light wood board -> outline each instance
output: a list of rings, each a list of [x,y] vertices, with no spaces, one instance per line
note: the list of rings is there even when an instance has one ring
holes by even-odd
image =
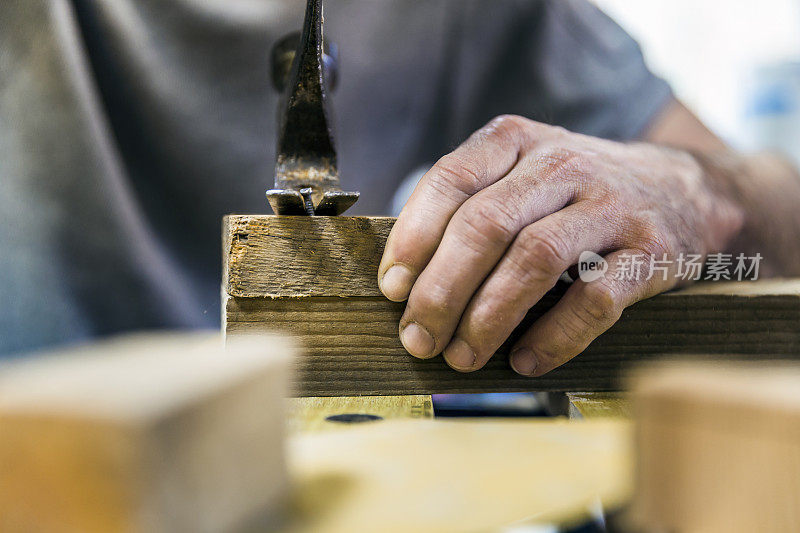
[[[376,422],[403,419],[432,419],[434,415],[432,399],[430,395],[407,395],[401,396],[316,397],[290,398],[289,403],[288,421],[290,433],[298,433],[319,432],[339,430],[347,427],[354,428],[364,424],[371,424],[371,421],[349,423],[345,421],[330,420],[329,417],[340,415],[366,415],[379,418]]]
[[[569,408],[569,418],[574,419],[615,418],[629,419],[632,415],[632,407],[628,395],[620,392],[575,392],[566,394],[570,403]]]
[[[636,362],[669,354],[703,353],[753,360],[795,359],[800,357],[800,280],[772,280],[755,282],[698,284],[683,290],[664,294],[636,304],[624,311],[621,320],[577,358],[545,376],[533,379],[517,376],[507,364],[508,342],[482,370],[469,374],[456,373],[439,358],[423,361],[409,356],[400,344],[397,327],[405,305],[383,299],[377,285],[377,267],[393,218],[312,217],[286,217],[239,215],[226,217],[224,229],[223,317],[226,334],[273,330],[289,333],[301,343],[305,356],[298,360],[296,394],[303,396],[378,395],[519,391],[592,391],[619,390],[621,373]],[[512,340],[556,302],[560,294],[557,288],[538,303],[512,336]]]
[[[612,509],[629,499],[632,487],[632,453],[630,443],[630,426],[626,421],[478,420],[463,419],[455,421],[428,420],[412,421],[388,421],[349,430],[298,435],[289,440],[289,465],[297,486],[290,531],[329,533],[363,531],[436,533],[498,531],[527,524],[547,524],[574,525],[588,518],[599,502]]]

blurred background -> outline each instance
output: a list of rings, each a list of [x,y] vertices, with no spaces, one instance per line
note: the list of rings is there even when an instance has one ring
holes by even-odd
[[[639,42],[649,67],[670,82],[678,97],[697,113],[702,120],[734,147],[741,150],[779,149],[800,163],[800,0],[731,1],[727,0],[595,0],[596,4],[611,16]]]

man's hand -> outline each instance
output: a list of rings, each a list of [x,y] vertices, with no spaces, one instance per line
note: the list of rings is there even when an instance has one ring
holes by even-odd
[[[649,261],[634,279],[616,275],[615,268],[622,254],[675,258],[682,253],[704,255],[722,250],[741,228],[743,215],[738,204],[720,193],[694,158],[686,152],[647,144],[623,144],[576,134],[516,116],[505,116],[495,119],[435,165],[420,181],[390,234],[378,274],[381,290],[391,301],[409,300],[400,324],[400,337],[406,349],[415,357],[430,358],[443,351],[447,363],[458,371],[472,371],[482,367],[543,295],[552,288],[563,272],[577,263],[581,252],[592,251],[604,256],[610,265],[604,277],[592,282],[576,281],[561,299],[523,335],[512,349],[511,364],[518,374],[540,376],[576,356],[620,317],[623,308],[675,286],[676,276],[648,275]]]

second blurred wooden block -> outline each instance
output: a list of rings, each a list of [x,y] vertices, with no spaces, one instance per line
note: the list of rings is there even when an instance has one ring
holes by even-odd
[[[648,531],[725,532],[773,532],[800,531],[800,365],[717,364],[667,363],[645,370],[635,382],[633,402],[637,424],[638,473],[639,483],[633,518]]]

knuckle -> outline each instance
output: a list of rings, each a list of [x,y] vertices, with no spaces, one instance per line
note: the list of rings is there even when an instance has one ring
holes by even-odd
[[[639,249],[646,255],[658,256],[659,257],[669,252],[668,238],[664,232],[656,228],[647,228],[646,230],[642,231],[639,237]]]
[[[543,154],[538,157],[539,163],[547,174],[552,178],[566,178],[573,179],[590,177],[592,173],[591,159],[586,155],[579,151],[567,148],[559,147],[548,150]]]
[[[584,200],[585,212],[590,214],[596,218],[598,222],[609,228],[613,228],[620,232],[628,231],[631,226],[630,218],[628,214],[630,210],[624,201],[618,193],[611,191],[603,193],[597,197]]]
[[[531,281],[541,281],[548,280],[556,275],[560,275],[567,265],[564,255],[566,248],[561,238],[552,230],[540,230],[535,233],[531,232],[520,236],[518,243],[521,254],[512,254],[519,268]]]
[[[606,189],[600,194],[599,198],[595,201],[594,206],[597,210],[607,215],[609,222],[619,223],[619,221],[624,221],[625,215],[629,208],[630,202],[625,199],[619,191],[611,189]]]
[[[429,283],[419,288],[415,287],[409,298],[408,307],[412,312],[413,315],[427,318],[447,316],[453,311],[454,300],[454,289],[437,283]],[[436,325],[426,323],[426,325],[431,327]]]
[[[576,311],[576,315],[588,326],[606,325],[615,321],[621,312],[617,295],[612,286],[601,279],[584,285],[582,302]]]
[[[523,117],[509,114],[505,114],[496,117],[470,137],[474,141],[487,141],[501,147],[508,148],[525,145],[526,141],[530,140],[532,135],[544,125]]]
[[[486,128],[490,135],[495,135],[504,138],[514,138],[525,132],[531,121],[523,117],[511,114],[504,114],[492,119]]]
[[[657,258],[661,258],[665,255],[669,255],[670,246],[668,245],[666,236],[659,232],[655,232],[644,237],[640,245],[641,251],[647,256],[652,256]]]
[[[632,244],[637,249],[647,255],[661,255],[669,252],[670,247],[669,245],[670,239],[655,215],[647,211],[639,211],[627,225],[632,228],[632,234],[635,240]]]
[[[511,314],[496,306],[485,306],[479,310],[473,310],[462,322],[462,327],[464,331],[464,336],[477,355],[487,357],[491,355],[502,343],[508,335],[506,325],[513,321]]]
[[[475,200],[466,203],[460,217],[462,222],[467,229],[467,239],[472,241],[493,243],[510,241],[516,233],[518,224],[516,215],[507,207],[500,203],[491,203]]]
[[[484,180],[479,171],[475,170],[475,165],[463,158],[455,155],[451,153],[442,157],[434,166],[430,178],[432,185],[442,193],[449,193],[453,188],[465,194],[471,195],[481,189]]]

